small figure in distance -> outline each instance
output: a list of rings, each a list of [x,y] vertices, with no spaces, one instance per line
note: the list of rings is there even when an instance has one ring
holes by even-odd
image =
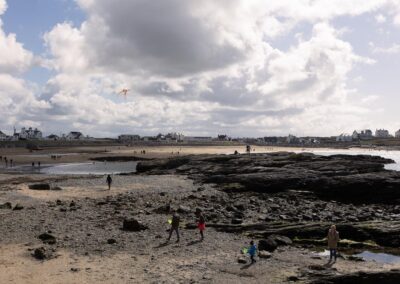
[[[337,256],[337,248],[339,240],[339,233],[336,229],[336,226],[334,225],[333,224],[329,230],[327,238],[328,242],[328,246],[330,251],[330,263],[332,260],[332,258],[334,258],[334,262],[336,262]]]
[[[110,175],[108,175],[106,179],[106,180],[108,187],[109,191],[111,189],[112,179]]]
[[[32,162],[32,167],[35,167],[35,162]]]
[[[200,208],[196,208],[196,214],[195,212],[197,219],[197,226],[199,230],[201,237],[201,241],[205,240],[204,239],[205,222],[205,218]]]
[[[177,244],[180,240],[179,231],[180,217],[176,211],[174,211],[171,222],[170,223],[171,225],[169,233],[169,238],[168,236],[167,242],[170,241],[173,231],[175,231],[177,236]]]
[[[252,264],[256,262],[256,260],[254,258],[256,254],[257,250],[256,244],[255,246],[253,239],[250,243],[250,246],[248,250],[248,254],[250,255],[251,263]]]

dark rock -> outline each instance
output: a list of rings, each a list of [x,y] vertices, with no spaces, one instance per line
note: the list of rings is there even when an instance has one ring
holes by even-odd
[[[40,183],[36,184],[32,184],[28,186],[30,188],[28,189],[35,190],[50,190],[51,188],[50,184],[46,183]]]
[[[13,210],[20,210],[24,209],[24,207],[18,203],[14,206]]]
[[[171,208],[170,204],[165,204],[167,205],[163,205],[155,209],[154,210],[155,213],[162,214],[167,214],[171,212]]]
[[[49,258],[49,256],[45,248],[43,247],[39,247],[41,248],[37,248],[34,250],[33,257],[34,257],[39,260],[44,260],[48,258]]]
[[[148,229],[148,227],[140,223],[140,222],[133,218],[129,218],[131,219],[125,219],[123,222],[123,230],[126,231],[139,231]]]
[[[115,239],[111,238],[112,239],[108,239],[107,242],[109,244],[115,244],[117,241]]]
[[[275,241],[275,240],[271,238],[267,238],[259,241],[258,246],[259,251],[267,251],[272,252],[276,250],[278,246],[278,245]]]
[[[12,209],[12,204],[10,202],[6,202],[6,203],[0,205],[0,209]]]
[[[237,260],[238,263],[242,264],[246,264],[247,262],[246,258],[242,257],[239,257]]]
[[[55,244],[56,242],[56,238],[52,235],[49,233],[44,233],[38,236],[38,237],[43,243],[50,244]]]
[[[355,283],[370,284],[377,284],[375,283],[384,284],[396,284],[400,283],[400,271],[383,271],[379,272],[358,272],[349,274],[339,275],[334,275],[318,277],[319,279],[314,280],[309,283],[316,284],[351,284]]]

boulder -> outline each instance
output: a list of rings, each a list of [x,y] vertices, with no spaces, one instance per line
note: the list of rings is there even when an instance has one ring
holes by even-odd
[[[132,232],[140,231],[148,229],[148,227],[142,224],[137,220],[133,218],[128,218],[130,219],[124,219],[123,224],[123,230],[126,231],[134,231]]]
[[[260,240],[258,244],[258,250],[261,251],[265,251],[272,252],[276,250],[278,246],[278,245],[274,239],[269,237],[266,239]]]
[[[0,209],[12,209],[12,204],[10,202],[6,202],[6,203],[0,205]]]
[[[37,184],[32,184],[28,186],[30,188],[28,189],[35,190],[51,190],[51,187],[49,183],[39,183]]]

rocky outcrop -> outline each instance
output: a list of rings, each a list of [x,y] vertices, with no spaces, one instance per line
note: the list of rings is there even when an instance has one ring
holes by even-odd
[[[284,152],[277,153],[246,155],[208,155],[190,156],[139,162],[137,166],[137,173],[158,174],[168,174],[175,173],[187,175],[201,182],[217,184],[224,190],[237,192],[246,191],[265,193],[273,193],[291,190],[305,190],[315,193],[318,197],[356,203],[376,202],[395,203],[400,200],[400,172],[384,170],[384,165],[394,161],[375,156],[361,155],[343,155],[323,156],[306,153],[299,154]]]

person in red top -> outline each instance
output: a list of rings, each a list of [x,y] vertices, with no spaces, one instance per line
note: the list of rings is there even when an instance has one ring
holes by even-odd
[[[197,208],[196,211],[197,225],[200,232],[201,237],[201,241],[205,240],[204,239],[205,222],[205,218],[203,214],[202,213],[201,209]]]

